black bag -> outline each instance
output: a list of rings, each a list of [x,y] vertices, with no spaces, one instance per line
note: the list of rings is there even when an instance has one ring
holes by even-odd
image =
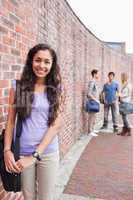
[[[21,191],[21,174],[15,173],[10,173],[6,171],[4,160],[4,134],[5,130],[3,130],[1,135],[0,136],[0,172],[1,178],[3,185],[4,189],[7,191],[12,192],[10,191],[17,192]],[[22,126],[22,122],[20,118],[18,117],[17,116],[16,132],[16,136],[15,141],[12,142],[12,144],[11,149],[14,155],[16,161],[17,160],[19,159],[19,139],[21,134]]]
[[[102,104],[106,103],[104,101],[104,96],[102,91],[99,95],[99,99],[101,104]]]

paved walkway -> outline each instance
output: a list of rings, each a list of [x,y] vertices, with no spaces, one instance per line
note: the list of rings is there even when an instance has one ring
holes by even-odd
[[[61,200],[102,200],[100,199],[109,200],[133,200],[133,158],[132,154],[133,150],[133,137],[123,137],[112,134],[112,130],[110,126],[109,129],[103,133],[99,133],[99,137],[92,138],[92,136],[82,136],[79,141],[75,144],[62,162],[60,170],[59,182],[57,185],[57,190],[56,199]],[[133,123],[133,116],[130,116],[131,119]]]

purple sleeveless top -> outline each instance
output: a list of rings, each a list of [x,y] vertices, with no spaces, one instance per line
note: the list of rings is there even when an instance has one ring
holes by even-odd
[[[32,108],[31,115],[25,119],[25,120],[22,125],[22,131],[20,139],[20,155],[31,155],[36,149],[42,140],[48,129],[49,128],[47,124],[48,118],[49,107],[49,103],[47,98],[47,94],[46,92],[42,93],[38,92],[35,92],[34,95],[34,100],[32,104]],[[56,135],[52,142],[50,143],[44,152],[45,154],[50,153],[52,153],[59,150],[58,140],[58,136]],[[15,90],[16,88],[16,82],[14,79],[12,82],[12,86]]]

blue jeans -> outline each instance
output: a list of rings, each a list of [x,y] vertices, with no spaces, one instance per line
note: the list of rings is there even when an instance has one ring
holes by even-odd
[[[113,123],[113,127],[115,128],[118,127],[117,111],[117,105],[115,101],[114,103],[110,104],[104,104],[104,121],[103,126],[106,126],[104,127],[108,126],[108,119],[109,111],[111,108],[112,119]]]
[[[126,114],[122,114],[121,117],[122,115],[123,125],[124,127],[129,128],[130,128],[130,125],[128,121],[127,116]]]

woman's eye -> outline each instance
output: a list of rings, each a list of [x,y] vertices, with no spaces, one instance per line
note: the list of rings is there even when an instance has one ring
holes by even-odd
[[[46,64],[50,64],[50,62],[49,61],[45,61]]]
[[[42,62],[39,60],[35,60],[35,62]]]
[[[44,64],[50,64],[50,61],[43,61],[36,59],[35,62],[39,63],[44,62]]]

